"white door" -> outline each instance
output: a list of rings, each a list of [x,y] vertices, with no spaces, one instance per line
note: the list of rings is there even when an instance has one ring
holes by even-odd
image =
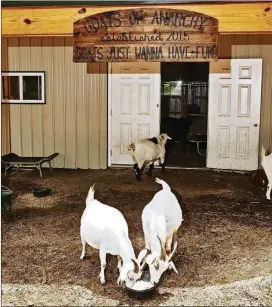
[[[109,86],[111,111],[111,121],[110,125],[111,129],[110,133],[111,137],[110,144],[111,151],[109,164],[133,164],[132,158],[127,149],[128,145],[139,138],[152,137],[158,135],[160,131],[160,63],[135,63],[111,63],[111,70]]]
[[[208,125],[207,168],[250,171],[258,169],[259,136],[260,118],[261,94],[262,68],[262,59],[234,59],[230,60],[230,67],[222,67],[226,64],[226,60],[210,63],[209,88]]]

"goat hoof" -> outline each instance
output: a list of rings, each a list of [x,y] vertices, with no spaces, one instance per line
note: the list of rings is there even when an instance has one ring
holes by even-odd
[[[84,260],[84,257],[86,256],[80,256],[80,260]]]
[[[165,173],[165,167],[163,165],[161,168],[161,172],[164,173]]]
[[[100,275],[99,274],[98,278],[101,284],[104,285],[105,284],[105,280],[103,277],[102,279]]]

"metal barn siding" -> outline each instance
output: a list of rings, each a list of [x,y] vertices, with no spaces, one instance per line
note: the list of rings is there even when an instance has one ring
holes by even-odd
[[[10,152],[10,107],[11,106],[2,104],[1,107],[1,148],[2,154],[5,154]],[[2,50],[1,59],[2,67],[2,71],[7,71],[8,69],[8,52],[7,45],[8,41],[7,38],[2,38]]]
[[[259,35],[255,34],[253,35],[224,35],[220,37],[219,48],[219,54],[221,58],[262,58],[263,60],[262,94],[261,111],[260,143],[264,145],[265,148],[272,152],[272,34]],[[261,146],[260,148],[260,154],[261,152]]]
[[[10,105],[11,151],[21,155],[48,155],[54,152],[61,153],[53,162],[53,167],[66,168],[74,168],[93,169],[106,168],[107,164],[106,154],[107,150],[107,76],[105,72],[100,74],[87,74],[87,63],[74,64],[72,60],[72,38],[55,37],[55,38],[43,37],[45,38],[8,38],[8,69],[22,71],[46,71],[46,105]]]

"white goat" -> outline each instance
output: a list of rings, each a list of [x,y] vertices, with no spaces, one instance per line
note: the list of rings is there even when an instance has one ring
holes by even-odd
[[[138,266],[133,247],[128,235],[128,226],[124,217],[120,211],[114,208],[104,204],[95,199],[94,198],[94,184],[89,190],[86,200],[86,207],[81,218],[80,234],[82,243],[82,253],[80,259],[84,259],[86,244],[87,243],[94,248],[99,250],[99,254],[101,265],[101,270],[99,277],[101,284],[105,284],[105,277],[104,272],[106,265],[106,254],[117,255],[118,259],[118,268],[120,274],[117,283],[119,284],[124,283],[131,288],[139,277],[140,278],[139,266]]]
[[[263,146],[262,145],[261,160],[261,164],[264,170],[268,180],[268,182],[266,194],[266,198],[269,200],[271,200],[270,196],[272,188],[272,153],[266,156],[265,154],[265,150]]]
[[[141,180],[142,167],[147,163],[149,163],[149,167],[148,174],[150,176],[152,175],[152,171],[154,167],[154,162],[159,159],[162,166],[162,171],[164,171],[165,153],[165,146],[168,139],[172,139],[166,134],[162,134],[152,138],[142,138],[132,143],[128,146],[128,150],[129,150],[134,162],[134,167],[135,175],[137,180]]]
[[[145,241],[145,248],[140,253],[138,257],[138,263],[142,262],[144,257],[149,267],[151,279],[150,283],[158,283],[161,276],[166,269],[171,269],[178,273],[173,262],[171,260],[177,248],[177,232],[183,220],[182,217],[182,212],[176,196],[172,193],[168,184],[164,181],[156,178],[156,182],[162,185],[163,189],[155,194],[152,200],[144,207],[142,214],[142,223]]]

